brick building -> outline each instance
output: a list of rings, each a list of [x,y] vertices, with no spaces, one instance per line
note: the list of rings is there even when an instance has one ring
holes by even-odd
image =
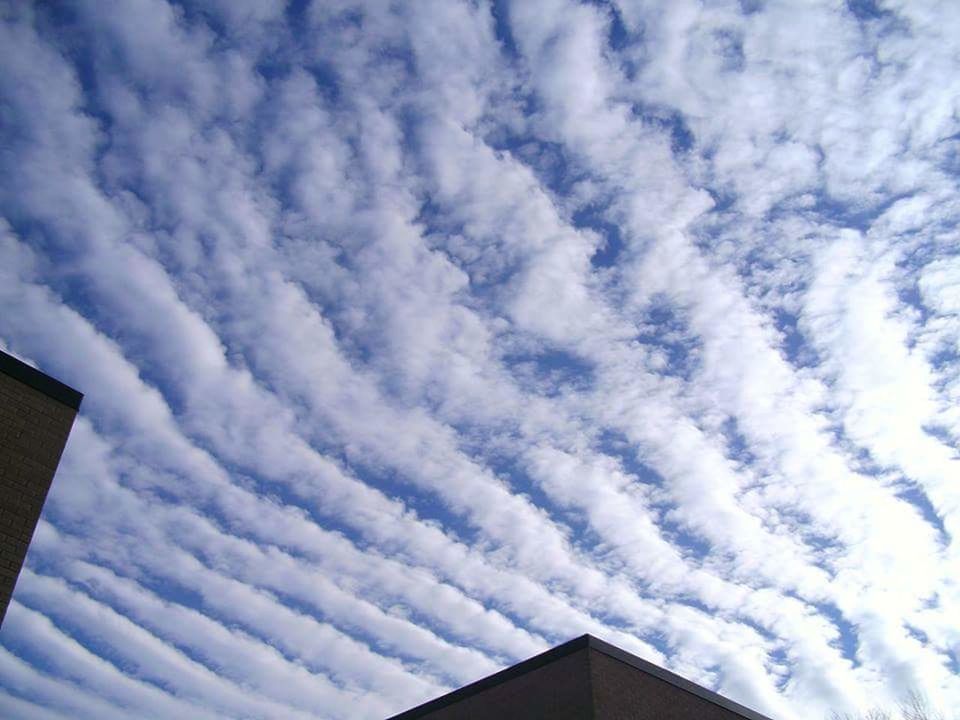
[[[393,717],[388,720],[770,720],[764,716],[709,690],[589,635],[585,635],[486,678]]]
[[[0,620],[1,624],[68,436],[82,399],[80,393],[9,355],[0,350]]]

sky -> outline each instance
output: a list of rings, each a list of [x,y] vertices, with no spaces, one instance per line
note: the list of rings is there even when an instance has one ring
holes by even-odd
[[[804,720],[889,702],[917,689],[945,708],[960,706],[960,13],[952,0],[670,0],[415,0],[10,2],[0,4],[0,346],[86,394],[0,634],[0,716],[15,718],[262,718],[379,720],[587,632],[780,720]]]

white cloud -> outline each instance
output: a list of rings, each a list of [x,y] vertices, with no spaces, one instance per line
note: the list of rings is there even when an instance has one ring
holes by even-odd
[[[931,2],[888,3],[878,17],[859,17],[842,3],[616,2],[414,3],[176,3],[143,0],[111,13],[91,2],[54,15],[41,7],[9,13],[0,27],[5,144],[0,217],[0,343],[87,394],[12,609],[23,625],[0,635],[0,707],[27,717],[118,717],[128,713],[288,716],[381,717],[587,630],[783,719],[860,706],[919,687],[947,705],[958,701],[956,612],[958,377],[955,12]]]

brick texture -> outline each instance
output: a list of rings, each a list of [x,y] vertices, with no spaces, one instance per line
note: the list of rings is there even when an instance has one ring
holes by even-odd
[[[650,663],[590,636],[583,636],[501,672],[393,717],[388,720],[771,720]]]
[[[742,720],[743,716],[682,690],[603,653],[591,650],[590,664],[596,720]]]
[[[423,716],[427,720],[593,720],[587,648],[581,650],[453,704]]]
[[[3,619],[19,573],[77,411],[0,371],[0,624]]]

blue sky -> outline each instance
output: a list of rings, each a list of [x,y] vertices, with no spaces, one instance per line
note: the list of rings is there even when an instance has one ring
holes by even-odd
[[[86,393],[0,637],[0,715],[22,718],[383,718],[587,631],[779,719],[801,720],[893,701],[916,688],[944,707],[960,707],[960,253],[958,185],[960,15],[950,2],[507,1],[320,2],[81,0],[7,5],[0,26],[0,346]]]

